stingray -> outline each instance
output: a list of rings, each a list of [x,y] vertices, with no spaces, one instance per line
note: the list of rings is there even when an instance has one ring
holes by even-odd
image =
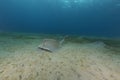
[[[65,38],[68,36],[65,36],[62,40],[58,41],[60,40],[52,39],[43,39],[42,43],[38,46],[39,49],[49,52],[53,52],[60,48],[63,43],[65,40]]]

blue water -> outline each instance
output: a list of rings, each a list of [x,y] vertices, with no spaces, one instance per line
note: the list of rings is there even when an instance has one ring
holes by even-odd
[[[118,0],[0,0],[0,31],[4,31],[21,32],[40,33],[44,33],[63,34],[74,34],[90,36],[97,36],[116,37],[120,37],[120,1]]]

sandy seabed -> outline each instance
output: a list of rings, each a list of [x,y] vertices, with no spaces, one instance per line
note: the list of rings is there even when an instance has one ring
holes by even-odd
[[[37,47],[41,42],[43,38],[48,38],[49,35],[46,36],[42,35],[31,35],[9,34],[2,34],[4,33],[0,34],[0,80],[120,80],[120,50],[119,52],[120,47],[114,47],[110,45],[108,45],[103,42],[78,42],[79,40],[76,42],[72,40],[68,40],[63,44],[61,48],[56,51],[52,53],[40,50]],[[117,46],[120,45],[120,44],[117,44]],[[53,35],[52,38],[54,38]]]

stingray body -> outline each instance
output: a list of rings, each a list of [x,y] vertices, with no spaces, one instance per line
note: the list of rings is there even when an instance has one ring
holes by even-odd
[[[54,52],[55,51],[59,48],[60,48],[61,45],[64,41],[66,36],[60,41],[53,39],[43,39],[42,43],[38,46],[39,49],[50,52]]]
[[[60,45],[59,41],[52,39],[45,39],[41,42],[43,43],[37,47],[39,48],[46,51],[51,52],[55,51],[56,50],[60,47]]]

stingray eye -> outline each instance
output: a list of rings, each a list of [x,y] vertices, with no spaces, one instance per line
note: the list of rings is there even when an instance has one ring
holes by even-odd
[[[48,41],[47,40],[43,40],[44,44]]]

